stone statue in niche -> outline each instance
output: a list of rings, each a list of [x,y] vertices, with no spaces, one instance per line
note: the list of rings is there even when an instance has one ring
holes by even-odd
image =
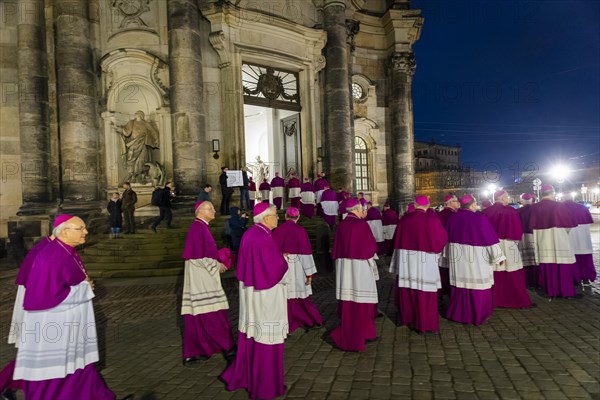
[[[135,114],[135,118],[129,121],[125,125],[119,126],[113,125],[115,131],[121,135],[124,145],[124,151],[122,155],[128,174],[126,181],[145,184],[150,181],[157,179],[159,174],[150,174],[154,169],[151,167],[162,168],[153,158],[153,150],[159,148],[159,143],[158,139],[159,135],[158,129],[151,123],[146,121],[144,112],[138,110]]]
[[[255,183],[258,185],[263,182],[264,178],[268,180],[269,176],[269,168],[260,158],[260,156],[256,156],[256,163],[252,166],[250,166],[253,172],[254,173],[252,173],[255,179]]]

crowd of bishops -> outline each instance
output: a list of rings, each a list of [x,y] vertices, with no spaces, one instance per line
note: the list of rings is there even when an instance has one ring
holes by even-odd
[[[590,229],[593,220],[587,207],[571,201],[557,202],[553,186],[543,184],[539,201],[530,194],[521,194],[521,208],[512,208],[506,190],[494,192],[493,201],[481,208],[474,196],[448,194],[439,213],[433,210],[427,197],[419,194],[400,217],[386,202],[381,211],[366,200],[363,192],[353,197],[347,191],[331,189],[323,173],[313,184],[307,177],[302,184],[294,174],[287,183],[277,175],[272,182],[260,184],[262,202],[256,202],[256,185],[249,183],[254,223],[242,236],[234,272],[239,283],[239,308],[238,335],[234,338],[228,313],[229,303],[219,275],[231,268],[231,253],[218,248],[208,226],[217,214],[211,201],[198,201],[194,207],[195,218],[189,229],[182,256],[185,261],[181,313],[184,317],[182,356],[184,366],[222,353],[228,364],[220,377],[228,391],[246,389],[250,398],[271,399],[285,394],[283,357],[285,339],[292,331],[322,328],[323,319],[312,300],[312,280],[317,272],[309,235],[298,222],[300,218],[321,218],[335,232],[331,255],[335,270],[338,325],[328,333],[333,345],[343,351],[365,351],[367,342],[377,339],[375,319],[382,314],[378,311],[379,264],[389,262],[389,272],[395,275],[394,302],[398,310],[398,323],[421,333],[439,333],[440,308],[447,320],[478,326],[492,317],[494,308],[534,308],[527,289],[535,289],[549,299],[578,297],[577,285],[595,280]],[[18,348],[17,357],[0,370],[0,390],[8,399],[20,388],[28,398],[116,399],[94,366],[99,359],[97,343],[88,339],[96,336],[92,302],[94,284],[75,248],[85,242],[87,231],[84,221],[73,215],[57,215],[52,235],[36,244],[24,260],[16,280],[18,287],[9,339]],[[60,340],[39,340],[34,331],[45,324],[73,329]],[[278,210],[283,206],[283,190],[287,186],[290,205],[285,211],[285,222],[279,224]]]

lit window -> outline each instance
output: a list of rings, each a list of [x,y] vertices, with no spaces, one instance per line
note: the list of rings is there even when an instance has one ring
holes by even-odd
[[[365,191],[369,190],[368,184],[369,178],[368,171],[368,167],[367,148],[366,143],[363,139],[359,137],[355,137],[355,186],[357,191]]]
[[[352,97],[358,100],[362,99],[364,94],[363,88],[358,84],[356,83],[352,83]]]

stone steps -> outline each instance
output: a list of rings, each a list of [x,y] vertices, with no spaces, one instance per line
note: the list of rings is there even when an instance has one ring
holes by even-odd
[[[174,211],[172,224],[175,228],[167,229],[164,222],[159,226],[156,234],[148,228],[152,220],[148,220],[138,226],[137,233],[133,235],[123,235],[118,239],[110,239],[108,234],[94,235],[94,241],[80,252],[90,274],[93,278],[175,276],[183,273],[184,261],[181,257],[188,229],[193,220],[188,209]],[[311,219],[302,218],[299,222],[307,231],[315,253],[319,253],[317,235],[323,231],[323,222],[319,219]],[[209,228],[219,248],[223,247],[221,234],[228,217],[218,216],[211,223]],[[284,223],[283,212],[280,212],[280,223]],[[327,238],[329,249],[332,244],[332,238]],[[250,219],[248,227],[253,223]]]

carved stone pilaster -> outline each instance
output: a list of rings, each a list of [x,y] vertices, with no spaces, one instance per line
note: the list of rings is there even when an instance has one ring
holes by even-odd
[[[351,52],[355,52],[355,39],[356,33],[357,35],[360,30],[360,25],[359,21],[353,20],[346,20],[347,43]]]
[[[209,41],[211,45],[217,53],[219,57],[219,68],[223,68],[228,67],[231,63],[228,49],[226,47],[226,43],[227,37],[223,31],[217,31],[209,34]]]

